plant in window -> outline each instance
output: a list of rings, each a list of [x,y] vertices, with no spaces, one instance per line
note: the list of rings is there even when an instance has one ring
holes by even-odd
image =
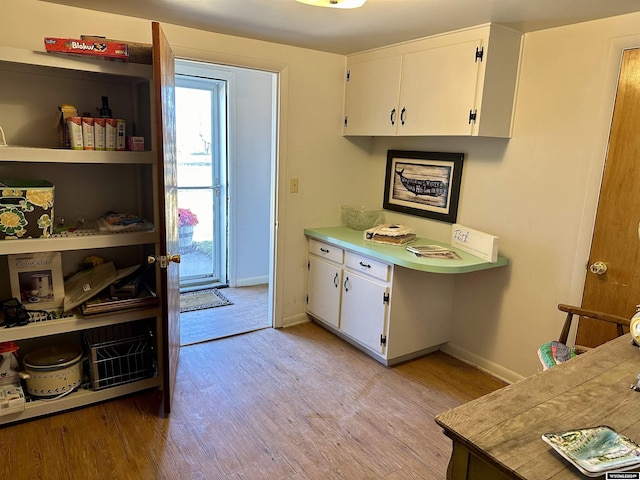
[[[196,226],[199,222],[197,217],[195,213],[193,213],[190,209],[178,208],[179,223],[179,227],[188,226]]]

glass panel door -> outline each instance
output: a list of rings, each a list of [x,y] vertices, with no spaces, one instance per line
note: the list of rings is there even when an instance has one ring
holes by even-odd
[[[226,205],[224,192],[226,188],[226,81],[176,75],[176,136],[177,142],[178,180],[179,235],[181,259],[180,272],[180,286],[182,290],[227,285],[226,232]]]

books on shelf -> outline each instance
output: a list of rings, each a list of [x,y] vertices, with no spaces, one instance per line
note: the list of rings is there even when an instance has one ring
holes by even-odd
[[[91,268],[77,272],[64,283],[65,288],[64,307],[64,311],[67,312],[95,297],[99,295],[103,295],[103,290],[109,291],[111,285],[120,286],[119,280],[129,281],[132,276],[139,270],[140,265],[136,265],[121,269],[116,269],[113,261],[104,263]]]
[[[136,297],[128,298],[124,298],[112,297],[108,291],[95,297],[83,303],[80,308],[83,315],[88,316],[111,313],[124,310],[144,308],[148,308],[160,304],[157,296],[153,295],[147,290]]]
[[[586,476],[593,477],[601,476],[607,471],[621,471],[635,467],[640,466],[640,445],[626,437],[618,433],[609,426],[603,425],[599,426],[554,433],[547,433],[542,435],[542,439]]]
[[[406,246],[406,250],[414,254],[419,257],[431,258],[440,259],[453,259],[460,260],[461,258],[456,252],[452,250],[442,246],[436,245],[414,245],[410,246]]]
[[[129,213],[121,213],[112,211],[108,211],[98,218],[98,226],[100,231],[107,232],[127,232],[152,231],[154,228],[153,224],[136,215]]]

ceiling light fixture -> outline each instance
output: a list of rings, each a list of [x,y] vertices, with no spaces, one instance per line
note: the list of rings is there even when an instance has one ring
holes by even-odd
[[[348,9],[361,7],[364,4],[366,0],[295,0],[301,3],[310,5],[315,6]]]

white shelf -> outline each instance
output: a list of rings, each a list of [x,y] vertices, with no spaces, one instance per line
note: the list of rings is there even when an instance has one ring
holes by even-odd
[[[146,244],[153,244],[159,242],[159,235],[154,231],[152,232],[120,233],[79,236],[60,237],[28,239],[0,240],[0,248],[3,255],[8,254],[39,253],[44,252],[94,249]]]
[[[27,238],[0,240],[0,282],[6,294],[8,283],[6,273],[7,255],[53,252],[64,252],[65,265],[69,271],[85,255],[104,248],[104,257],[129,263],[143,263],[148,253],[158,253],[160,236],[157,230],[160,220],[158,208],[158,152],[155,148],[153,73],[152,65],[134,64],[84,56],[45,53],[43,44],[42,52],[0,46],[0,89],[8,109],[2,126],[10,146],[0,146],[0,166],[6,178],[45,178],[55,186],[55,219],[94,218],[111,209],[141,215],[156,226],[156,231],[139,231],[124,233],[110,233],[88,228],[65,232],[46,238]],[[140,152],[124,151],[90,151],[56,148],[59,140],[54,123],[59,102],[67,102],[77,107],[79,112],[92,112],[102,96],[109,98],[110,106],[118,117],[126,120],[129,134],[144,136],[146,147],[154,150]],[[154,357],[162,355],[162,306],[125,310],[107,314],[83,317],[80,313],[59,319],[33,322],[27,325],[0,329],[0,342],[17,341],[22,348],[55,341],[65,334],[79,335],[91,329],[140,321],[146,322],[153,333],[152,348]],[[162,374],[156,377],[98,391],[80,390],[55,400],[38,399],[27,403],[25,411],[0,417],[0,425],[21,421],[99,402],[148,389],[162,387]]]
[[[80,389],[73,393],[61,398],[52,400],[34,400],[27,403],[24,411],[8,415],[0,416],[0,424],[5,424],[63,411],[116,398],[122,396],[161,386],[161,377],[157,375],[154,377],[102,390],[95,391]]]
[[[135,63],[108,60],[101,58],[95,58],[85,55],[69,55],[19,49],[17,48],[0,46],[0,61],[15,63],[31,67],[35,66],[40,67],[50,67],[76,71],[127,76],[138,77],[146,79],[151,79],[153,75],[152,66]]]
[[[57,163],[112,164],[153,165],[156,161],[156,156],[155,152],[112,151],[91,151],[48,148],[40,148],[9,146],[0,146],[0,161],[5,162],[36,163]]]
[[[160,307],[152,307],[154,308],[137,309],[133,309],[107,315],[90,317],[74,316],[57,319],[31,323],[25,326],[19,326],[8,328],[0,328],[0,342],[13,341],[18,341],[33,338],[66,333],[77,331],[90,329],[104,326],[129,322],[149,318],[157,317],[160,313]]]

